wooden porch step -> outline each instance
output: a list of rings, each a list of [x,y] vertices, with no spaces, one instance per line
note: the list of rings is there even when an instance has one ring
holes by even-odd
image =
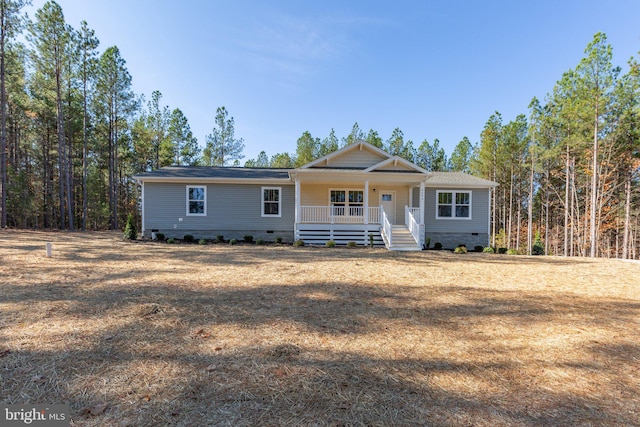
[[[393,225],[392,228],[392,244],[389,248],[389,250],[400,251],[418,251],[422,250],[407,227],[403,225]]]

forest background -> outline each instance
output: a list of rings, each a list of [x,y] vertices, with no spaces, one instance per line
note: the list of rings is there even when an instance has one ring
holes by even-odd
[[[0,0],[0,151],[1,227],[78,230],[120,229],[129,213],[139,220],[139,189],[133,175],[168,165],[193,165],[283,168],[297,167],[361,139],[409,160],[430,171],[462,171],[495,181],[499,184],[492,198],[492,245],[530,253],[535,235],[543,242],[545,253],[570,256],[601,256],[639,259],[640,253],[640,66],[636,58],[629,59],[627,72],[612,62],[612,49],[605,34],[597,33],[587,45],[582,60],[564,73],[543,100],[533,98],[526,111],[506,123],[498,111],[490,116],[475,143],[465,136],[448,155],[436,139],[417,142],[407,139],[398,127],[386,138],[373,129],[365,130],[355,123],[349,135],[338,137],[333,130],[321,138],[305,132],[298,138],[295,152],[261,153],[254,159],[243,160],[244,140],[235,136],[234,119],[223,105],[218,108],[203,146],[195,138],[181,109],[164,105],[159,89],[147,96],[133,93],[127,65],[116,45],[100,51],[99,39],[85,21],[76,29],[66,23],[60,5],[49,1],[30,18],[24,14],[25,0]]]

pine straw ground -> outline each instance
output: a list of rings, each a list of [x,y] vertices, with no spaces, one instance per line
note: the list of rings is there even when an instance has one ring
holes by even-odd
[[[282,246],[174,245],[148,242],[124,243],[118,233],[56,233],[0,231],[0,403],[70,403],[73,426],[342,425],[526,426],[541,425],[640,425],[640,264],[633,262],[476,254],[457,255],[442,252],[394,253],[379,249],[336,249]],[[45,258],[46,241],[53,242],[53,258]]]

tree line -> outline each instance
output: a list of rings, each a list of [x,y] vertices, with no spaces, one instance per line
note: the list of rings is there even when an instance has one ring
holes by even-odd
[[[139,191],[132,175],[170,165],[242,166],[244,139],[235,137],[235,122],[225,107],[217,108],[212,131],[200,145],[181,109],[163,105],[161,91],[154,91],[148,100],[132,91],[129,71],[116,45],[100,51],[100,41],[84,20],[77,29],[66,23],[61,6],[50,0],[30,18],[22,12],[29,0],[0,0],[0,151],[1,227],[80,229],[119,229],[130,212],[138,215]],[[640,239],[640,125],[640,67],[636,59],[630,59],[628,73],[612,63],[612,48],[604,34],[598,33],[586,48],[584,57],[574,68],[565,72],[543,100],[532,99],[527,112],[506,123],[498,111],[489,117],[475,144],[464,136],[449,156],[436,139],[415,144],[397,127],[385,141],[373,128],[366,133],[356,122],[348,135],[339,139],[333,128],[326,138],[313,137],[307,130],[298,138],[295,153],[282,152],[268,156],[265,151],[244,163],[245,167],[294,168],[362,139],[395,155],[401,156],[430,171],[464,171],[499,183],[492,197],[493,213],[491,223],[493,245],[530,252],[535,234],[542,238],[547,253],[571,256],[602,256],[638,258]]]
[[[295,154],[279,153],[269,158],[264,151],[245,165],[255,167],[298,167],[357,140],[364,140],[393,154],[401,156],[430,171],[462,171],[499,183],[492,195],[492,214],[491,223],[492,245],[532,253],[534,239],[543,244],[546,253],[569,256],[599,256],[637,259],[640,255],[640,68],[637,58],[628,59],[629,71],[622,75],[621,67],[612,64],[612,47],[603,33],[597,33],[587,46],[583,57],[576,67],[565,72],[542,101],[533,97],[526,112],[506,123],[497,111],[489,117],[475,145],[466,136],[457,144],[449,158],[437,139],[423,141],[416,147],[397,127],[385,142],[373,128],[366,133],[355,123],[350,134],[341,140],[337,138],[333,129],[325,139],[315,138],[307,131],[298,140]]]
[[[132,78],[117,45],[99,51],[100,43],[94,32],[84,20],[77,29],[66,23],[62,9],[56,2],[49,1],[30,18],[23,11],[29,0],[0,0],[0,155],[1,227],[80,229],[119,229],[128,213],[137,213],[139,192],[132,175],[169,165],[226,165],[241,157],[243,141],[234,138],[232,118],[224,107],[217,108],[214,127],[202,151],[192,132],[187,119],[180,109],[163,106],[161,91],[154,91],[148,101],[131,91]]]

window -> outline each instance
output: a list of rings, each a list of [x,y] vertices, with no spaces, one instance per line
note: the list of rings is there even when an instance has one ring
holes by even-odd
[[[186,216],[206,216],[206,186],[187,186],[187,197]]]
[[[338,215],[342,216],[345,215],[346,191],[342,190],[330,190],[330,202],[332,209],[332,215]]]
[[[332,215],[337,216],[363,216],[364,190],[330,190],[330,204],[332,208]]]
[[[437,191],[437,204],[436,219],[471,219],[471,192],[467,191]]]
[[[360,190],[351,190],[347,193],[349,193],[349,216],[363,216],[363,212],[364,192]]]
[[[262,210],[261,215],[264,217],[281,217],[281,187],[262,187]]]

